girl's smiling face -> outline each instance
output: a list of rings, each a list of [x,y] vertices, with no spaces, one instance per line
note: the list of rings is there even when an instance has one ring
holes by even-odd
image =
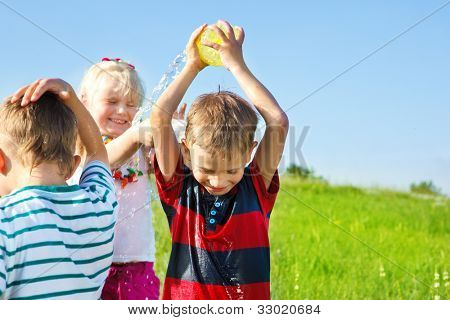
[[[92,97],[86,97],[85,101],[84,101],[91,114],[99,127],[102,134],[112,138],[118,137],[131,127],[131,123],[138,110],[138,101],[133,101],[131,98],[131,94],[127,94],[123,84],[112,77],[107,76],[101,79]]]

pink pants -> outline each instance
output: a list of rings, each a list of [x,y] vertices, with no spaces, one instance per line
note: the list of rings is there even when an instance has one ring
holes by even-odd
[[[103,289],[101,298],[104,300],[158,300],[159,296],[160,282],[153,269],[153,262],[133,262],[120,264],[113,263],[111,267]]]

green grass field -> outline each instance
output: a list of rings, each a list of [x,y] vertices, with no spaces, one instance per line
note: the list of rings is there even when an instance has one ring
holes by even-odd
[[[325,183],[305,181],[293,178],[282,177],[281,188],[271,219],[270,233],[271,245],[271,287],[272,299],[449,299],[450,288],[448,274],[450,267],[450,199],[441,197],[421,197],[412,194],[378,189],[362,189],[349,186],[331,186]],[[164,279],[170,248],[170,238],[166,219],[158,202],[154,201],[153,205],[157,244],[157,258],[156,266],[158,277]]]

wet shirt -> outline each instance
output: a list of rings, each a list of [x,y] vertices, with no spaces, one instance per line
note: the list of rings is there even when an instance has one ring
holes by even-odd
[[[165,183],[155,157],[153,159],[158,190],[163,208],[168,218],[172,240],[172,249],[164,286],[163,299],[270,299],[270,257],[268,232],[270,216],[279,187],[279,178],[276,172],[270,186],[267,190],[255,160],[246,168],[242,180],[225,196],[214,196],[209,194],[194,178],[190,169],[184,166],[181,156],[175,173],[171,181]]]

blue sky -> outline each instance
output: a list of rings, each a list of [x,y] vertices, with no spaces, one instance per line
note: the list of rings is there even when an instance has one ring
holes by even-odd
[[[62,77],[77,88],[85,70],[103,57],[121,57],[135,64],[150,92],[175,56],[182,50],[192,30],[202,23],[213,23],[219,18],[225,18],[233,24],[243,26],[246,32],[244,51],[247,63],[264,84],[270,89],[285,110],[434,10],[445,1],[273,1],[269,2],[241,1],[214,2],[210,1],[168,1],[164,2],[134,1],[41,1],[37,2],[2,0],[0,4],[0,37],[1,41],[0,64],[0,96],[4,97],[19,87],[40,77]],[[298,161],[292,154],[304,126],[311,127],[301,150],[308,165],[333,182],[407,189],[411,182],[431,179],[449,195],[450,188],[450,4],[443,9],[396,40],[288,112],[292,127],[284,162]],[[241,93],[234,79],[223,68],[209,68],[202,72],[184,99],[189,103],[200,93],[217,90],[218,86]],[[1,3],[5,3],[74,50],[69,49],[6,7]]]

